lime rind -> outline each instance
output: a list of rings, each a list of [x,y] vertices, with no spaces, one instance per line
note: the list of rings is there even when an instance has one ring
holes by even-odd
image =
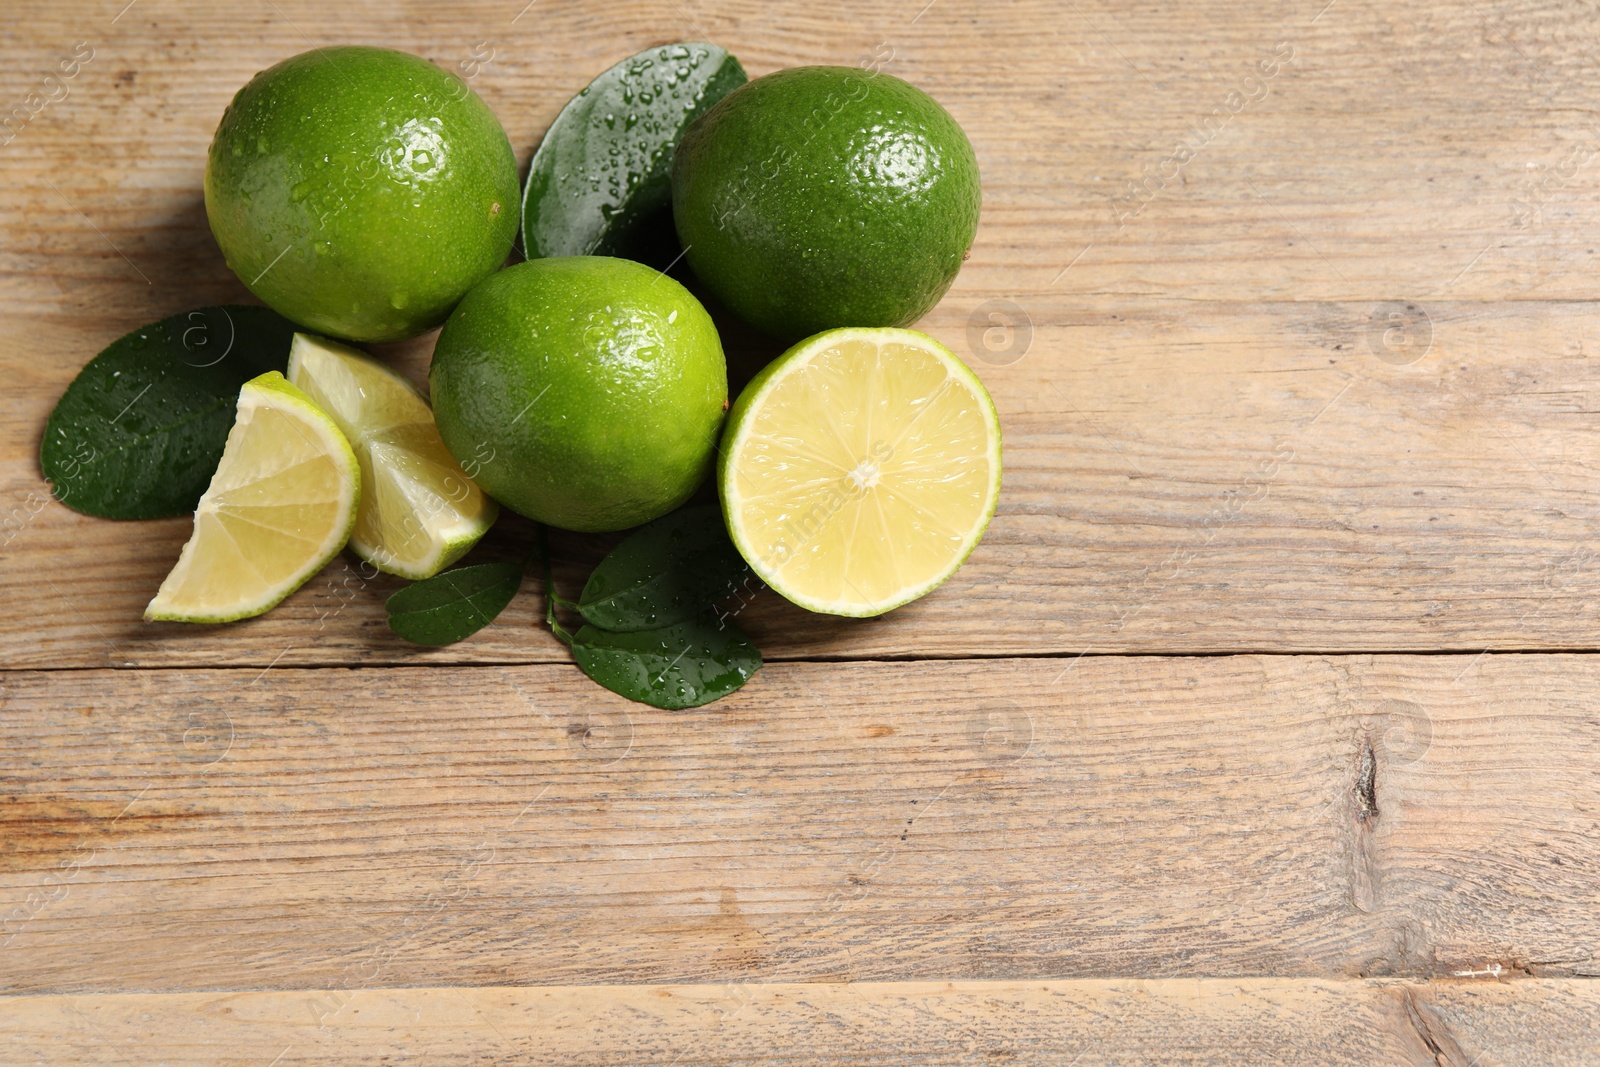
[[[216,473],[196,509],[195,530],[181,551],[178,560],[145,610],[145,620],[199,623],[225,623],[259,615],[276,606],[324,567],[344,547],[355,524],[361,493],[357,457],[337,425],[305,394],[275,370],[251,379],[241,388],[236,417]],[[200,557],[200,546],[216,537],[215,533],[206,537],[201,525],[218,522],[221,498],[280,475],[302,461],[274,470],[235,471],[251,448],[252,425],[258,411],[273,410],[292,418],[298,431],[308,434],[308,443],[320,446],[320,454],[332,460],[338,491],[333,503],[339,518],[316,547],[290,575],[267,586],[260,593],[223,608],[201,609],[179,607],[189,578],[210,562]],[[251,568],[251,561],[232,544],[219,541],[216,548],[233,547],[238,567]],[[247,476],[236,483],[232,477],[242,472]]]
[[[978,377],[949,349],[927,335],[909,329],[888,327],[880,328],[842,328],[825,331],[797,343],[761,371],[743,391],[731,409],[721,444],[718,474],[719,493],[732,541],[763,582],[792,602],[814,612],[861,618],[878,616],[917,599],[939,586],[959,569],[979,543],[996,510],[1002,476],[1002,446],[999,419],[993,401]],[[864,341],[878,345],[900,342],[937,358],[951,379],[962,385],[978,403],[987,431],[986,458],[991,473],[980,518],[973,523],[945,566],[929,579],[903,586],[892,596],[874,599],[864,597],[823,599],[802,594],[785,581],[779,565],[759,548],[743,520],[737,465],[756,423],[754,416],[789,375],[803,371],[817,355],[850,341]]]

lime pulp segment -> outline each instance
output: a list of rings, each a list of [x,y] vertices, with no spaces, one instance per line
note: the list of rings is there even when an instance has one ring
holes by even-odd
[[[463,556],[491,526],[499,512],[493,500],[485,496],[445,447],[427,403],[401,374],[351,347],[299,333],[291,346],[288,377],[331,417],[350,442],[360,466],[363,490],[361,506],[349,544],[356,552],[382,570],[415,580],[430,577]]]

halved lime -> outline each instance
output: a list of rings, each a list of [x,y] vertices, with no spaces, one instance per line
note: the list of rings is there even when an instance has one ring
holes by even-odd
[[[361,496],[357,459],[336,425],[280,373],[272,371],[250,380],[241,388],[235,420],[218,467],[196,510],[194,529],[177,562],[146,609],[145,619],[218,624],[258,615],[272,608],[316,573],[345,545],[355,521]]]
[[[948,579],[976,546],[994,512],[1001,481],[1001,432],[993,402],[977,377],[943,345],[916,331],[893,328],[847,328],[823,332],[796,345],[758,374],[734,404],[722,442],[718,483],[732,540],[763,581],[788,599],[812,611],[859,617],[878,615],[920,597]]]
[[[402,375],[360,352],[341,344],[305,334],[296,334],[289,353],[289,379],[331,417],[350,443],[360,465],[363,489],[360,509],[349,545],[361,556],[385,571],[415,580],[430,577],[463,556],[493,524],[499,510],[464,471],[443,444],[430,407]]]

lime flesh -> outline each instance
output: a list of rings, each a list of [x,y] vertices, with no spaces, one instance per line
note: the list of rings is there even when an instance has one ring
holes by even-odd
[[[290,350],[289,379],[330,416],[349,441],[361,467],[362,495],[360,510],[350,540],[350,548],[382,570],[415,580],[431,577],[466,553],[493,524],[498,511],[445,448],[428,405],[403,376],[369,356],[341,344],[297,333]]]
[[[343,548],[354,524],[360,501],[360,476],[355,455],[334,422],[275,370],[248,381],[241,389],[235,422],[217,470],[196,511],[194,529],[177,562],[146,609],[145,619],[218,624],[257,615],[272,608],[316,573]]]
[[[786,598],[810,610],[849,616],[875,616],[922,596],[951,576],[976,546],[994,512],[1001,481],[1001,437],[997,413],[984,387],[964,364],[934,339],[907,329],[879,328],[830,330],[796,345],[760,373],[735,402],[722,442],[719,486],[731,538],[761,579]]]

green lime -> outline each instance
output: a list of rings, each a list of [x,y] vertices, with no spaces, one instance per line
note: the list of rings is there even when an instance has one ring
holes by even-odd
[[[435,418],[446,446],[484,490],[517,513],[554,526],[581,531],[623,530],[662,516],[687,500],[711,470],[727,400],[726,366],[720,341],[708,313],[690,293],[668,276],[633,261],[586,255],[532,260],[496,273],[471,290],[449,318],[437,341],[429,377]]]
[[[260,73],[241,89],[225,113],[210,147],[205,183],[207,218],[228,265],[265,304],[303,326],[338,337],[369,342],[408,338],[440,324],[468,289],[502,265],[517,231],[518,182],[515,159],[506,134],[489,108],[459,78],[414,55],[369,47],[334,47],[302,53]]]
[[[976,154],[960,126],[936,101],[915,87],[889,75],[848,67],[798,67],[764,76],[730,93],[687,130],[675,156],[672,185],[675,224],[692,270],[740,317],[778,337],[795,338],[833,327],[897,326],[911,324],[936,305],[955,277],[977,231],[981,194]]]

